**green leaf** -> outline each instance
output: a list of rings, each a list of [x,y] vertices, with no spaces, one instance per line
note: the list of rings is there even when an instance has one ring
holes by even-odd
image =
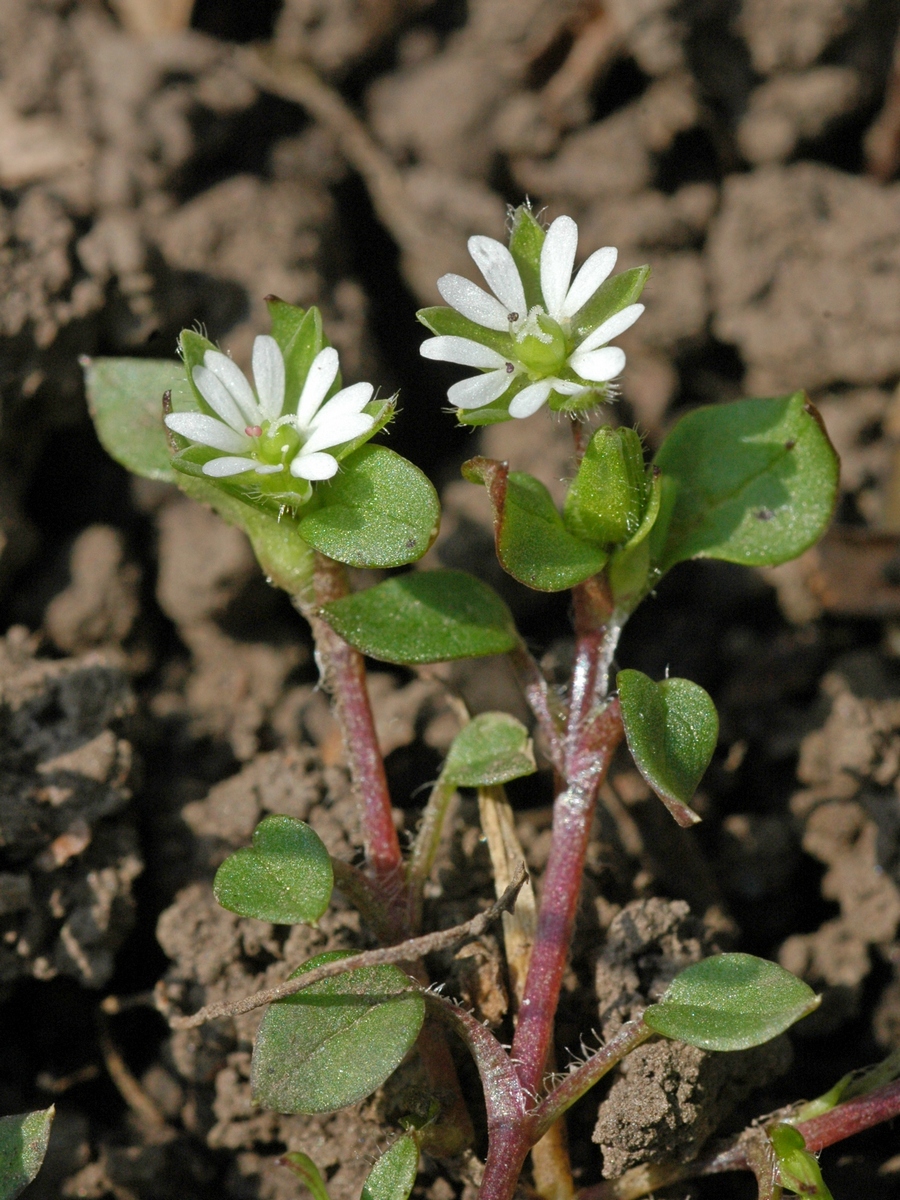
[[[417,319],[435,335],[459,336],[473,340],[489,347],[508,358],[513,357],[514,345],[512,336],[507,332],[492,330],[478,324],[449,307],[433,306],[417,311]]]
[[[546,487],[535,478],[525,473],[509,473],[507,464],[478,456],[464,464],[463,474],[471,482],[482,482],[487,486],[493,509],[496,551],[501,565],[514,578],[535,590],[560,591],[574,586],[600,571],[607,561],[607,552],[576,537],[566,527]]]
[[[276,1163],[287,1167],[299,1178],[301,1182],[310,1192],[315,1200],[330,1200],[329,1194],[323,1178],[314,1161],[305,1153],[297,1151],[283,1155]]]
[[[413,1133],[406,1133],[395,1142],[378,1160],[363,1185],[361,1200],[407,1200],[414,1186],[418,1169],[419,1153],[417,1139]]]
[[[534,773],[537,769],[527,728],[510,715],[500,712],[488,712],[474,717],[461,731],[453,741],[441,773],[441,780],[455,786],[474,788],[497,785]]]
[[[650,493],[639,435],[630,428],[615,429],[603,425],[592,437],[566,498],[564,514],[566,526],[575,535],[602,546],[623,544],[636,534],[642,523]]]
[[[214,892],[219,904],[230,911],[278,924],[315,923],[327,909],[333,886],[333,875],[330,855],[318,835],[301,820],[285,815],[273,815],[265,818],[254,831],[251,845],[228,857],[219,867],[214,880]]]
[[[723,954],[709,958],[686,969],[676,977],[659,1002],[645,1011],[643,1021],[657,1033],[704,1049],[724,1051],[742,1050],[761,1044],[777,1036],[818,1006],[819,999],[808,985],[776,964],[747,954]]]
[[[270,296],[267,300],[271,321],[271,335],[279,345],[285,361],[285,388],[286,410],[295,412],[298,399],[313,359],[328,343],[323,331],[321,315],[317,307],[312,307],[307,311]],[[338,377],[330,390],[339,390],[340,382]]]
[[[176,474],[171,465],[171,455],[163,423],[162,396],[170,390],[178,408],[192,406],[192,397],[182,364],[174,361],[127,358],[99,358],[83,362],[89,410],[101,443],[110,456],[133,473],[155,480],[173,482]]]
[[[668,520],[659,519],[652,535],[652,554],[662,571],[689,557],[710,557],[747,565],[774,565],[798,556],[821,536],[830,521],[837,494],[839,463],[818,414],[801,391],[791,396],[769,399],[753,399],[697,409],[681,420],[660,448],[655,460],[667,480],[671,496],[664,499]]]
[[[255,1101],[279,1112],[317,1113],[335,1110],[358,1102],[375,1090],[399,1065],[414,1044],[424,1019],[425,1005],[420,993],[395,994],[412,986],[410,979],[394,965],[356,969],[317,983],[270,1006],[261,1022],[253,1055],[251,1077]],[[302,966],[291,978],[347,955],[341,951],[319,955]]]
[[[541,251],[546,234],[544,228],[535,220],[529,205],[521,205],[515,210],[509,248],[523,284],[527,305],[529,309],[536,305],[545,306],[540,283],[540,261]]]
[[[0,1118],[0,1200],[14,1200],[37,1176],[46,1154],[55,1107],[51,1105],[47,1110],[42,1110]]]
[[[650,273],[650,267],[645,265],[625,271],[606,280],[594,294],[573,317],[571,327],[572,338],[577,345],[591,332],[611,316],[634,303],[639,299]]]
[[[415,561],[424,554],[437,535],[440,519],[440,507],[436,491],[425,475],[409,461],[385,447],[366,445],[343,462],[341,471],[332,479],[316,486],[314,508],[301,518],[298,529],[305,541],[332,559],[358,567],[393,567]]]
[[[656,683],[638,670],[625,670],[618,673],[617,686],[628,747],[640,772],[664,803],[680,825],[686,827],[701,820],[688,805],[711,759],[718,738],[718,717],[712,700],[702,687],[688,680],[672,678]]]
[[[778,1181],[783,1188],[792,1193],[813,1200],[834,1200],[825,1183],[816,1157],[805,1149],[806,1144],[802,1134],[790,1124],[780,1122],[768,1131],[777,1162]]]
[[[476,578],[461,571],[423,571],[404,574],[324,606],[322,614],[340,636],[367,655],[380,660],[400,664],[428,663],[508,653],[518,645],[518,638],[511,612],[492,588]]]

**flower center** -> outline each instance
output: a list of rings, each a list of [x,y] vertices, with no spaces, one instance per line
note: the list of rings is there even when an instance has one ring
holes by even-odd
[[[566,362],[566,340],[562,329],[558,323],[547,315],[539,306],[534,306],[516,332],[516,352],[519,359],[528,370],[544,375],[555,374]]]
[[[267,422],[263,427],[248,427],[246,433],[259,439],[251,454],[262,464],[272,466],[285,466],[298,452],[302,444],[302,439],[294,427],[286,423],[275,422],[271,424]]]

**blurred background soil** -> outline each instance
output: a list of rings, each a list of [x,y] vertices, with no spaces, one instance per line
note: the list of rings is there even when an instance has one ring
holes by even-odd
[[[622,267],[651,263],[646,316],[621,340],[629,357],[611,422],[639,422],[651,450],[689,406],[808,388],[843,459],[842,493],[834,531],[797,563],[760,573],[703,562],[679,567],[630,624],[619,664],[694,678],[713,694],[722,717],[721,742],[697,803],[706,820],[693,834],[679,832],[624,760],[604,793],[560,1017],[559,1061],[591,1027],[608,1035],[686,964],[719,947],[774,957],[825,993],[821,1010],[785,1039],[750,1055],[717,1056],[650,1044],[573,1112],[571,1146],[578,1182],[591,1183],[641,1162],[692,1158],[706,1142],[900,1047],[900,181],[900,0],[194,0],[0,0],[0,763],[0,1112],[58,1104],[50,1156],[29,1198],[288,1200],[300,1186],[274,1159],[287,1148],[306,1150],[329,1176],[333,1200],[355,1200],[369,1165],[418,1098],[413,1066],[362,1108],[314,1119],[255,1111],[247,1072],[256,1014],[171,1037],[149,998],[159,979],[185,1008],[255,990],[321,949],[368,944],[368,934],[340,899],[318,930],[266,926],[219,910],[209,888],[214,869],[268,811],[307,818],[335,854],[351,859],[359,842],[338,733],[317,685],[309,638],[285,598],[265,585],[242,535],[167,487],[129,478],[99,447],[86,413],[78,355],[173,356],[178,330],[199,323],[246,365],[268,293],[321,309],[348,382],[367,378],[402,397],[389,442],[429,472],[444,492],[443,531],[426,564],[474,569],[500,588],[550,675],[563,672],[571,654],[566,599],[521,590],[495,567],[485,494],[460,480],[459,463],[480,449],[536,474],[558,495],[571,464],[566,428],[539,418],[466,433],[444,411],[453,369],[419,359],[416,313],[448,269],[473,274],[464,243],[475,232],[504,237],[507,206],[528,197],[549,219],[565,211],[580,223],[580,255],[614,243]],[[488,660],[418,675],[375,668],[371,688],[401,824],[409,830],[457,725],[448,687],[477,711],[503,706],[527,719],[504,663]],[[429,899],[429,924],[450,926],[483,908],[493,886],[472,796],[459,798]],[[890,1129],[874,1130],[821,1157],[835,1198],[900,1196],[900,1155]],[[492,936],[430,965],[481,1016],[501,1027],[507,1004],[498,942]],[[521,839],[538,881],[547,852],[551,780],[545,772],[510,789]],[[424,1164],[417,1195],[474,1197],[474,1175]],[[722,1177],[671,1195],[751,1197],[748,1179]]]

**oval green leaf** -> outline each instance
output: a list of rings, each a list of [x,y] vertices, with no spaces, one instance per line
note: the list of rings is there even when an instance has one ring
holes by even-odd
[[[818,1006],[819,999],[808,985],[776,964],[747,954],[719,954],[687,968],[676,977],[659,1002],[646,1010],[643,1021],[657,1033],[705,1049],[723,1051],[741,1050],[759,1045],[777,1036]]]
[[[688,805],[711,759],[718,738],[718,717],[713,701],[702,687],[686,679],[670,678],[657,683],[636,669],[618,672],[617,681],[622,717],[629,749],[640,772],[667,807],[678,823],[684,827],[697,823],[701,819]]]
[[[356,1103],[374,1091],[396,1069],[414,1044],[424,1019],[425,1003],[417,992],[396,993],[411,986],[411,980],[395,966],[385,965],[351,971],[315,984],[270,1006],[261,1023],[253,1055],[251,1078],[255,1101],[279,1112],[317,1113],[331,1111]],[[292,979],[322,964],[344,956],[344,952],[329,952],[311,960],[293,974]]]
[[[47,1109],[0,1118],[0,1200],[14,1200],[36,1177],[46,1154],[55,1107],[51,1106]]]
[[[406,1133],[393,1144],[378,1160],[363,1185],[361,1200],[407,1200],[415,1183],[418,1167],[419,1156],[418,1143],[414,1134]]]
[[[822,535],[832,516],[837,494],[839,461],[816,411],[801,391],[791,396],[769,399],[752,399],[698,409],[681,420],[660,448],[655,460],[665,477],[670,494],[664,501],[665,512],[651,534],[654,561],[663,572],[684,559],[707,557],[754,566],[779,564],[800,555]]]
[[[454,786],[475,788],[497,785],[534,773],[536,768],[531,741],[526,727],[512,716],[501,712],[492,712],[477,715],[458,734],[451,746],[441,774],[442,780]]]
[[[385,447],[366,445],[343,461],[339,473],[331,480],[316,485],[314,508],[300,519],[299,529],[304,540],[331,558],[355,567],[382,568],[403,565],[421,558],[438,534],[440,507],[436,491],[425,475],[409,461]]]
[[[155,480],[174,482],[176,474],[171,465],[171,457],[163,424],[162,399],[165,392],[171,391],[176,408],[192,407],[191,390],[186,378],[184,366],[180,362],[131,358],[96,358],[83,361],[89,410],[101,443],[111,457],[135,474]]]
[[[340,636],[367,655],[380,660],[400,664],[428,663],[508,653],[518,645],[518,637],[510,611],[493,589],[475,577],[460,571],[424,571],[407,573],[324,606],[322,614]]]
[[[245,916],[280,924],[313,923],[321,917],[328,907],[333,886],[333,873],[330,855],[318,835],[304,821],[285,815],[273,815],[265,818],[255,829],[251,845],[228,857],[219,867],[214,880],[214,894],[222,907]]]
[[[481,482],[486,485],[493,509],[496,551],[501,565],[514,579],[536,590],[551,592],[568,589],[599,572],[609,558],[605,550],[580,539],[567,529],[546,487],[535,478],[525,473],[509,473],[507,464],[478,456],[463,466],[463,473],[470,482]]]

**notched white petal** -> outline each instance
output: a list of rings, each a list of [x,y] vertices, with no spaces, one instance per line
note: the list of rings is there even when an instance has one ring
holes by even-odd
[[[459,313],[476,323],[490,329],[506,332],[509,327],[509,312],[514,310],[509,310],[497,299],[486,292],[473,282],[458,275],[450,274],[441,277],[437,282],[438,291],[444,300]]]
[[[372,397],[374,390],[372,383],[360,382],[339,390],[317,413],[309,424],[309,429],[315,429],[324,420],[331,420],[349,414],[359,414]]]
[[[578,234],[576,222],[569,216],[560,216],[553,222],[548,230],[541,250],[540,265],[541,288],[547,312],[555,319],[559,318],[570,283],[577,245]]]
[[[302,427],[307,426],[319,408],[337,376],[339,365],[338,354],[334,348],[328,347],[318,353],[312,363],[301,393],[297,411],[298,424]]]
[[[370,430],[374,423],[374,418],[367,414],[349,414],[332,421],[324,421],[312,431],[301,452],[311,454],[317,451],[348,442]]]
[[[241,432],[249,424],[256,424],[255,420],[248,421],[229,391],[216,374],[202,364],[192,369],[192,379],[204,399],[217,415],[237,432]]]
[[[256,461],[250,458],[238,457],[219,457],[211,460],[202,466],[203,474],[215,478],[224,478],[244,473],[257,467]]]
[[[497,368],[504,367],[507,360],[498,352],[471,339],[451,335],[434,337],[427,340],[419,347],[422,356],[432,360],[445,361],[461,365],[482,368]]]
[[[644,311],[645,305],[637,303],[626,307],[603,322],[598,328],[591,332],[577,348],[575,353],[583,353],[604,345],[631,327],[639,318]]]
[[[462,409],[478,409],[499,398],[508,388],[512,378],[504,369],[464,379],[448,388],[448,398],[455,407]]]
[[[252,368],[261,410],[266,418],[272,422],[280,417],[284,404],[285,386],[285,362],[280,348],[275,339],[267,335],[260,335],[255,338],[252,355]]]
[[[511,253],[507,247],[495,239],[483,236],[472,236],[468,242],[469,252],[491,289],[505,307],[507,312],[522,314],[526,307],[525,295],[519,272]]]
[[[604,247],[591,254],[577,273],[562,305],[561,314],[562,318],[570,318],[589,300],[610,275],[616,263],[618,252],[615,247]]]
[[[306,479],[312,481],[329,479],[337,473],[338,467],[337,459],[326,453],[306,453],[302,451],[291,463],[290,471],[294,477]]]
[[[204,355],[204,364],[224,386],[229,392],[245,419],[245,424],[258,424],[260,411],[253,391],[245,375],[235,363],[226,355],[216,350],[207,350]]]
[[[553,389],[553,380],[543,380],[530,385],[518,393],[511,401],[509,411],[511,416],[515,418],[524,418],[533,414],[545,403]]]
[[[185,412],[168,414],[165,419],[166,426],[184,437],[199,444],[230,453],[240,453],[247,450],[251,444],[250,439],[241,433],[238,433],[215,418],[205,414]]]
[[[606,382],[620,374],[626,363],[625,353],[618,347],[605,347],[585,353],[576,352],[570,359],[569,364],[573,370],[584,379],[594,382]]]

